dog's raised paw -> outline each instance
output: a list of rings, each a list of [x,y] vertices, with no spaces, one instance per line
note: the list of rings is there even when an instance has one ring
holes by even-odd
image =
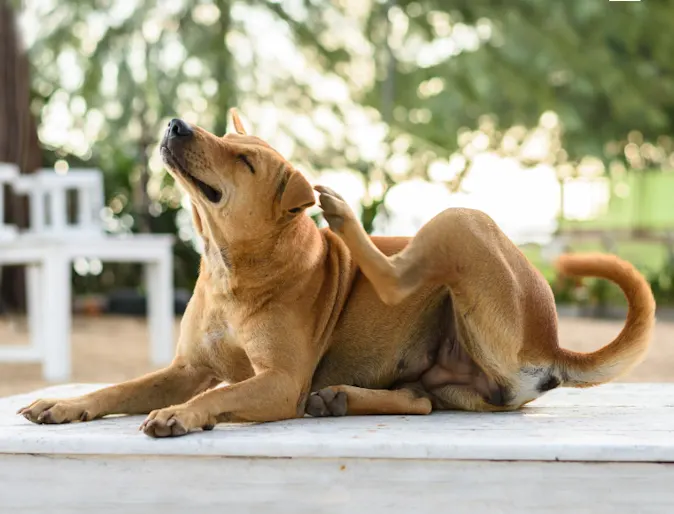
[[[328,387],[312,393],[307,401],[305,412],[313,417],[340,416],[346,415],[347,411],[347,397],[346,393],[334,390]]]
[[[323,186],[315,186],[315,190],[319,193],[319,204],[323,212],[324,217],[333,231],[338,232],[342,231],[345,221],[354,216],[351,209],[341,196],[331,189]]]

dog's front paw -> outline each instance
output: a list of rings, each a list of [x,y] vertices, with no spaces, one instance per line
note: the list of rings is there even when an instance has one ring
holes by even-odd
[[[73,421],[89,421],[95,418],[91,408],[85,402],[74,399],[39,399],[28,406],[18,410],[17,414],[21,415],[33,423],[42,424],[56,424],[69,423]]]
[[[337,391],[330,387],[327,387],[316,392],[311,393],[306,406],[305,412],[313,417],[340,416],[346,415],[347,411],[347,395],[343,392]]]
[[[332,231],[338,233],[343,231],[345,223],[356,219],[352,210],[340,195],[335,192],[331,189],[323,186],[315,186],[315,190],[319,193],[319,204],[323,212],[324,217],[328,223]]]
[[[181,405],[171,407],[153,411],[148,416],[139,428],[147,435],[151,437],[171,437],[182,436],[193,430],[200,428],[204,430],[212,430],[216,423],[215,419],[205,415],[188,406]]]

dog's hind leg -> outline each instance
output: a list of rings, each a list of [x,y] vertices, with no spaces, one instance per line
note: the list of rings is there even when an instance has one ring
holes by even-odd
[[[327,387],[311,394],[307,402],[306,413],[314,417],[353,415],[402,415],[406,414],[413,415],[425,415],[430,413],[432,409],[431,401],[427,398],[419,395],[411,389],[381,390],[376,390],[344,385]]]
[[[332,230],[340,236],[349,249],[353,259],[371,283],[382,301],[390,305],[398,304],[421,287],[428,284],[448,286],[454,294],[462,295],[471,290],[483,294],[491,290],[503,291],[504,286],[516,286],[515,268],[527,267],[526,260],[486,214],[479,211],[458,208],[445,210],[423,226],[407,247],[397,254],[389,257],[380,251],[365,231],[350,208],[338,194],[328,188],[317,186],[320,205]],[[454,298],[458,304],[465,303],[463,298]]]
[[[334,191],[316,186],[325,217],[333,231],[340,236],[349,249],[352,257],[384,303],[394,306],[424,286],[446,286],[451,293],[457,322],[461,325],[461,344],[487,375],[499,383],[513,384],[522,366],[521,359],[539,366],[552,361],[552,346],[557,342],[556,314],[553,296],[548,284],[488,215],[479,211],[459,208],[447,209],[426,223],[404,249],[395,255],[388,257],[373,243],[347,204]],[[531,349],[526,356],[520,353],[526,342]]]
[[[54,424],[67,423],[73,421],[89,421],[109,414],[146,414],[153,410],[184,402],[217,383],[208,369],[195,367],[176,359],[170,366],[130,381],[104,388],[82,396],[65,399],[38,399],[17,413],[35,423]]]

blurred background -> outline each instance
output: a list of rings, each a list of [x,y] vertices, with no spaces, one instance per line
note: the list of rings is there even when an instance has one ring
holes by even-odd
[[[81,167],[102,169],[106,200],[99,220],[108,233],[174,233],[176,313],[179,317],[196,279],[200,249],[185,198],[162,166],[157,145],[169,120],[176,115],[220,135],[228,130],[227,108],[237,106],[249,131],[268,141],[312,180],[338,190],[357,211],[368,233],[411,236],[436,213],[452,205],[476,208],[488,212],[551,282],[560,310],[563,345],[588,351],[608,342],[622,327],[626,306],[618,289],[602,281],[567,282],[556,277],[551,262],[562,251],[602,250],[616,253],[637,265],[649,279],[660,308],[660,322],[650,357],[627,380],[674,381],[674,355],[665,343],[674,337],[669,308],[674,301],[674,59],[674,4],[665,0],[639,2],[516,0],[37,0],[0,0],[0,161],[18,164],[23,175],[47,166],[60,175]],[[149,369],[141,266],[77,259],[73,271],[74,381],[117,381]],[[27,340],[25,321],[26,286],[22,269],[4,266],[0,286],[0,343]],[[41,385],[39,365],[0,363],[0,395]],[[5,221],[26,226],[26,201],[6,190]]]

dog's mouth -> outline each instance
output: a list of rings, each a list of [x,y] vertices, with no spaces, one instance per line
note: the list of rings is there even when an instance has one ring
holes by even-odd
[[[162,145],[160,149],[161,156],[168,165],[177,171],[188,180],[212,203],[218,203],[222,197],[222,192],[200,180],[188,172],[182,162],[178,159],[176,157],[167,146]]]

